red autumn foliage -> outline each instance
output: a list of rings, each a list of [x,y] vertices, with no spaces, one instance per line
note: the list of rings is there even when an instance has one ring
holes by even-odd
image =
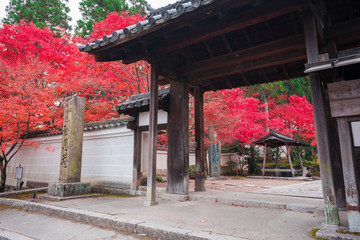
[[[263,103],[258,99],[254,97],[245,97],[243,89],[233,89],[207,93],[205,99],[205,120],[206,128],[209,128],[210,125],[214,127],[220,140],[224,143],[230,143],[237,140],[245,144],[249,144],[254,141],[266,135],[270,129],[274,129],[281,133],[289,135],[296,139],[304,141],[313,145],[316,144],[314,123],[312,105],[303,97],[299,97],[295,95],[289,96],[287,104],[282,104],[277,100],[270,99],[267,104]]]

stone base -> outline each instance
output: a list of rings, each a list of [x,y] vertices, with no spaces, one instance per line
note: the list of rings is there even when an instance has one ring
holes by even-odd
[[[48,190],[47,194],[49,195],[61,197],[76,196],[81,195],[90,194],[90,183],[83,183],[77,182],[79,183],[53,183],[49,184]]]
[[[81,195],[74,196],[62,197],[56,196],[45,194],[43,195],[39,195],[38,198],[41,199],[47,200],[60,201],[76,199],[86,198],[97,197],[101,195],[97,194]]]
[[[144,202],[144,206],[146,207],[158,205],[158,202],[154,201],[147,200]]]
[[[189,195],[183,195],[171,194],[165,193],[167,194],[164,194],[160,197],[164,200],[173,201],[178,201],[182,202],[189,201]]]
[[[341,226],[337,226],[333,225],[323,224],[320,230],[316,233],[316,237],[321,239],[340,240],[359,240],[360,238],[359,233],[354,233],[350,232],[347,228]]]

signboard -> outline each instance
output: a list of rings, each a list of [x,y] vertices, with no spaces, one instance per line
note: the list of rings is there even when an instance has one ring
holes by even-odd
[[[23,171],[23,167],[16,167],[15,174],[15,179],[22,179]]]

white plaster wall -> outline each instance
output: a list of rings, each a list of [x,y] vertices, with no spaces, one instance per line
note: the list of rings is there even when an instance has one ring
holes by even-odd
[[[139,113],[139,126],[149,126],[150,113],[149,111],[147,112],[143,112]],[[165,124],[167,123],[168,113],[162,110],[158,110],[158,124]]]
[[[133,174],[133,159],[134,137],[133,132],[125,127],[84,132],[82,171],[81,182],[89,182],[93,185],[115,185],[121,187],[131,187]],[[23,165],[23,180],[26,186],[26,181],[47,182],[57,182],[59,177],[59,172],[61,148],[61,136],[46,137],[31,139],[39,145],[36,147],[26,146],[13,158],[8,169],[7,182],[8,185],[16,185],[15,174],[15,166]],[[47,147],[54,151],[45,150]]]

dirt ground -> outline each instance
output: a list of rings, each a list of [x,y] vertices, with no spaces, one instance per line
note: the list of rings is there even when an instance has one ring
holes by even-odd
[[[206,180],[205,187],[207,189],[211,189],[223,191],[242,192],[248,192],[255,191],[263,189],[270,189],[268,188],[283,186],[296,184],[300,183],[304,183],[304,181],[290,180],[266,179],[255,179],[243,177],[238,178],[234,177],[225,177],[218,180]],[[190,191],[194,188],[195,180],[190,180],[189,185]],[[157,182],[157,187],[166,187],[166,182],[161,183]]]

